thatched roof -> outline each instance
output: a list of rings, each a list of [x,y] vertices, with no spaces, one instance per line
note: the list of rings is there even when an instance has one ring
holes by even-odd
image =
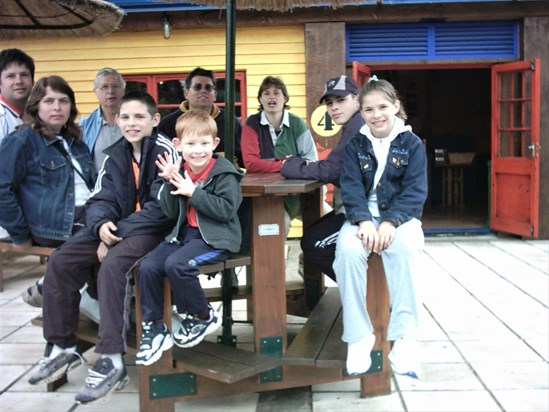
[[[350,5],[364,3],[364,0],[283,0],[235,0],[237,9],[257,10],[276,11],[282,12],[291,10],[294,8],[306,7],[314,5],[323,5],[334,8],[340,8],[346,5]],[[189,0],[190,3],[206,5],[217,7],[225,7],[227,2],[226,0]],[[167,2],[172,2],[176,0],[161,0]],[[371,0],[372,4],[376,2],[376,0]]]
[[[99,0],[1,0],[0,11],[0,38],[5,39],[32,38],[38,38],[55,36],[62,37],[79,37],[100,36],[108,34],[117,29],[124,15],[122,10],[110,2]]]

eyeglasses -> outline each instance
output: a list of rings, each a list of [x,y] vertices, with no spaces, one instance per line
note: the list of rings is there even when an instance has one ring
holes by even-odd
[[[103,85],[96,88],[102,92],[107,92],[108,90],[115,91],[122,89],[122,86],[117,84],[114,84],[110,85]]]
[[[201,90],[202,90],[203,87],[207,92],[211,92],[215,90],[215,86],[208,84],[195,83],[193,84],[192,84],[190,88],[197,92]]]

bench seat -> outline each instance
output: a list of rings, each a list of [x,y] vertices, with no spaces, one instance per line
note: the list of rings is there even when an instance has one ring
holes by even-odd
[[[185,370],[211,379],[230,384],[282,365],[280,358],[264,355],[212,342],[204,341],[195,347],[182,349],[176,346],[173,347],[173,356],[176,366],[180,366]]]
[[[3,241],[0,241],[0,292],[3,292],[4,288],[4,275],[3,271],[4,267],[4,258],[7,256],[16,255],[32,255],[40,257],[40,262],[43,264],[46,260],[53,252],[56,248],[52,248],[37,246],[32,246],[22,251],[13,250],[11,247],[11,243]]]
[[[345,368],[347,349],[347,344],[341,340],[343,329],[342,307],[338,287],[327,288],[320,300],[311,313],[302,329],[289,346],[282,359],[283,365],[302,366],[321,368]],[[385,276],[382,260],[380,256],[370,256],[368,263],[368,308],[376,336],[376,343],[371,354],[372,365],[368,373],[377,372],[384,372],[388,376],[387,358],[389,345],[386,339],[386,328],[389,310],[386,295],[382,291],[386,289]]]

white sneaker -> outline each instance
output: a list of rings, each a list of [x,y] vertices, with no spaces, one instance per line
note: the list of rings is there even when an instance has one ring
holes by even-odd
[[[358,375],[366,373],[371,368],[371,354],[375,341],[375,336],[372,332],[359,341],[354,343],[348,343],[347,347],[348,347],[346,364],[347,374],[350,375]]]
[[[393,347],[388,356],[388,358],[394,373],[411,377],[416,379],[420,379],[421,371],[421,367],[418,358],[418,346],[416,340],[404,337],[394,341]]]
[[[84,315],[99,325],[100,319],[100,313],[99,302],[95,299],[90,296],[86,289],[81,292],[80,313]]]

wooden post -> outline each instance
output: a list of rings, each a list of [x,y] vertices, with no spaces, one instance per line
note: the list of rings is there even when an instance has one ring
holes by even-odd
[[[373,350],[382,350],[383,356],[383,371],[364,375],[361,379],[361,398],[386,394],[391,392],[390,377],[391,372],[388,360],[388,354],[390,350],[390,345],[387,339],[387,329],[389,321],[390,311],[390,304],[386,279],[382,259],[379,255],[372,254],[368,260],[367,287],[367,308],[374,330],[376,340]]]

